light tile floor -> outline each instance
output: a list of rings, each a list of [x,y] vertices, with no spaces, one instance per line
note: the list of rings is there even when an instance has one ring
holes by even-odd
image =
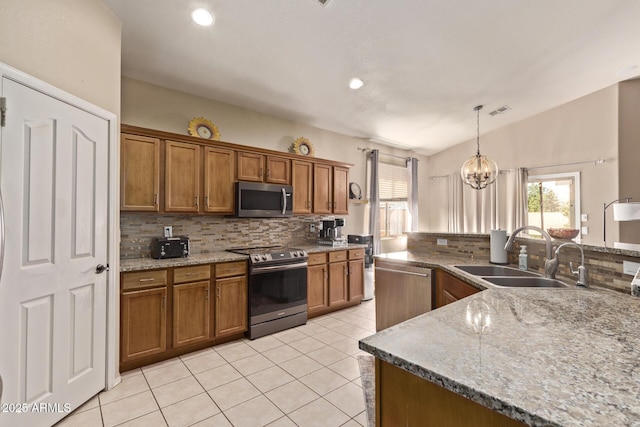
[[[375,333],[375,304],[372,299],[357,306],[312,319],[305,325],[254,340],[243,339],[188,354],[122,374],[122,382],[109,392],[102,392],[60,422],[57,426],[72,427],[150,426],[249,427],[271,426],[326,427],[341,426],[354,427],[367,425],[357,355],[365,354],[358,349],[358,340]]]

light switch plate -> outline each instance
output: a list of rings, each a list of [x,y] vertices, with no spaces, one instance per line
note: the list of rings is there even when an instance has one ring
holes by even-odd
[[[637,272],[640,267],[640,263],[637,263],[629,261],[623,261],[623,274],[630,275],[636,275]]]
[[[588,235],[589,232],[589,228],[586,226],[582,226],[581,229],[581,234],[584,235]]]
[[[446,239],[442,239],[438,238],[437,241],[437,245],[446,246],[448,245],[448,240]]]
[[[165,238],[169,238],[172,237],[172,226],[164,226],[164,236]]]
[[[581,222],[587,222],[588,220],[588,214],[584,213],[582,214],[581,215]]]

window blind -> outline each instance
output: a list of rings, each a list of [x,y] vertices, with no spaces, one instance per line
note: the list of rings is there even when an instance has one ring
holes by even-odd
[[[408,171],[406,167],[393,164],[380,162],[379,165],[379,196],[381,201],[406,201],[408,198]]]

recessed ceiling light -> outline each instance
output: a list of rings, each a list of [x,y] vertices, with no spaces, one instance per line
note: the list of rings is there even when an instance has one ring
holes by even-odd
[[[204,9],[200,8],[193,11],[191,15],[193,21],[202,26],[208,26],[212,25],[214,21],[214,17],[211,13]]]
[[[364,84],[363,80],[362,80],[358,78],[352,78],[349,83],[349,87],[354,90],[360,89]]]

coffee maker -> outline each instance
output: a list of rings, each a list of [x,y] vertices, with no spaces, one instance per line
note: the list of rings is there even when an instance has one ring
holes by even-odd
[[[322,220],[322,228],[320,231],[318,242],[321,245],[334,246],[338,246],[347,245],[347,241],[345,236],[343,236],[342,229],[345,225],[345,218],[337,218],[336,219]]]

